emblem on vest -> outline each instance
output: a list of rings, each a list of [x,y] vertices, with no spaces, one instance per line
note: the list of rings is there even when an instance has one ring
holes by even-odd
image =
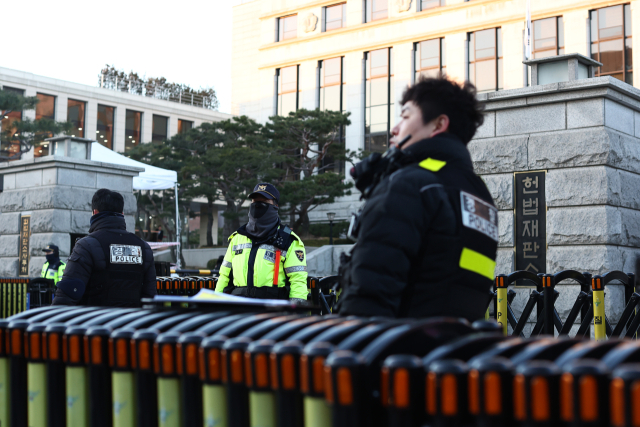
[[[270,251],[266,251],[264,257],[263,256],[264,260],[266,260],[275,263],[275,252]]]
[[[110,262],[113,264],[136,264],[140,265],[143,263],[142,258],[142,250],[140,246],[123,245],[112,244],[110,247]]]
[[[298,258],[301,262],[304,261],[304,251],[300,250],[296,250],[295,253]]]
[[[243,249],[239,249],[235,251],[235,255],[241,255],[243,253]]]

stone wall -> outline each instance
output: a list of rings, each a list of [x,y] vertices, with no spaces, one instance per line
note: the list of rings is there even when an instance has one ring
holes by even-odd
[[[528,170],[546,170],[547,238],[547,272],[554,273],[568,268],[598,274],[613,270],[632,272],[640,243],[640,91],[614,78],[602,77],[591,79],[503,91],[480,95],[486,103],[486,121],[469,146],[476,170],[488,186],[500,211],[499,218],[500,237],[497,273],[508,273],[514,270],[514,218],[513,173]],[[622,286],[609,286],[607,290],[606,309],[609,318],[614,324],[624,309],[624,292]],[[558,288],[561,294],[557,305],[560,316],[566,317],[579,291],[578,286],[561,284]],[[518,316],[528,297],[528,290],[518,290],[519,295],[513,305]]]
[[[0,194],[0,276],[16,276],[18,272],[19,228],[21,215],[31,215],[30,259],[29,268],[29,277],[39,277],[42,266],[46,260],[41,250],[48,244],[56,244],[60,249],[60,255],[63,260],[69,256],[71,245],[70,233],[84,234],[88,233],[91,210],[91,199],[97,189],[104,188],[120,192],[124,197],[125,203],[124,212],[128,230],[134,230],[135,199],[132,193],[132,181],[143,169],[93,161],[56,156],[48,156],[35,159],[0,163],[0,173],[3,177],[3,190]]]

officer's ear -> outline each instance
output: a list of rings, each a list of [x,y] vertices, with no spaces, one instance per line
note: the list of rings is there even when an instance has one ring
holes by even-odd
[[[93,209],[92,214],[95,215],[99,213],[100,212],[96,209]]]

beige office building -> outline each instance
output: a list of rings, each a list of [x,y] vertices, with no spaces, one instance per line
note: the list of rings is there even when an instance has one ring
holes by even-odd
[[[483,92],[521,88],[528,85],[528,68],[523,65],[526,0],[477,0],[466,2],[459,0],[348,0],[344,2],[316,0],[240,0],[233,9],[232,114],[249,116],[262,122],[275,114],[284,114],[297,108],[341,109],[350,112],[351,124],[346,130],[346,148],[381,151],[387,148],[389,131],[397,120],[400,110],[399,99],[405,87],[422,74],[433,75],[442,72],[459,81],[470,80]],[[595,75],[611,75],[640,87],[640,75],[633,75],[633,63],[640,51],[634,44],[633,32],[640,31],[640,13],[634,10],[639,1],[530,0],[533,32],[533,56],[538,57],[575,52],[592,57],[604,64]],[[333,207],[344,218],[359,205],[353,196]],[[319,210],[315,215],[319,221],[325,215]]]

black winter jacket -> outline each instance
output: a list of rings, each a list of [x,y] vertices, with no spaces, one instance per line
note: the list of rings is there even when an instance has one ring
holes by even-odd
[[[497,249],[497,215],[492,198],[484,183],[474,172],[470,155],[465,145],[456,137],[450,134],[441,134],[433,138],[420,141],[404,150],[402,167],[381,180],[372,192],[361,213],[359,237],[350,257],[341,267],[343,292],[340,304],[340,315],[352,315],[406,317],[421,317],[444,316],[462,317],[472,321],[482,318],[489,302]],[[490,226],[492,237],[462,225],[461,191],[481,199],[477,205],[491,216],[495,228]],[[472,253],[472,260],[482,259],[484,275],[461,268],[463,253]],[[441,161],[434,167],[421,162],[428,158]],[[447,163],[438,169],[441,162]]]
[[[92,237],[92,233],[102,230],[116,230],[127,234],[125,222],[123,217],[108,216],[96,220],[90,227],[89,235],[77,241],[67,263],[63,278],[60,283],[66,280],[78,279],[86,285],[85,296],[91,288],[90,278],[94,269],[101,270],[106,269],[106,260],[104,250],[96,238]],[[153,298],[156,294],[156,276],[153,253],[148,244],[144,241],[143,252],[143,268],[144,272],[141,298]],[[54,300],[52,305],[75,305],[82,304],[82,299],[74,300],[57,287]]]

